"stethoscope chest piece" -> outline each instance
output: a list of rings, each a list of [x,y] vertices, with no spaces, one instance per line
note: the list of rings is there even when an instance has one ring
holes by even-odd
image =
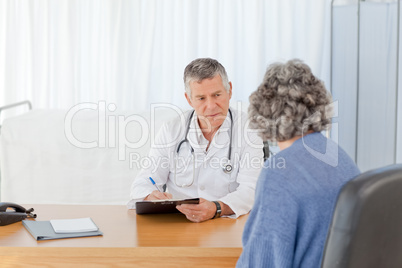
[[[232,172],[233,168],[231,164],[230,163],[226,164],[223,168],[223,170],[226,174],[230,174]]]

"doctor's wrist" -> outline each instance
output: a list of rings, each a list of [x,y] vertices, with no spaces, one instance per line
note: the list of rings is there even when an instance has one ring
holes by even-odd
[[[220,203],[217,201],[212,201],[216,206],[216,211],[214,217],[211,219],[219,218],[221,216],[222,210]]]

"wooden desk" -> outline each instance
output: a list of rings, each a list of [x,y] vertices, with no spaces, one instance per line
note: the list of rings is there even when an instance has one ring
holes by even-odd
[[[135,210],[127,210],[125,206],[82,205],[33,205],[35,212],[38,216],[37,220],[63,219],[87,217],[91,217],[104,234],[103,236],[42,241],[36,241],[23,226],[21,222],[16,223],[6,226],[0,226],[0,267],[28,267],[36,265],[40,267],[70,267],[74,265],[85,267],[197,267],[234,267],[241,252],[241,238],[247,215],[243,216],[236,220],[225,218],[221,218],[199,223],[193,223],[189,221],[181,214],[159,215],[136,215]]]

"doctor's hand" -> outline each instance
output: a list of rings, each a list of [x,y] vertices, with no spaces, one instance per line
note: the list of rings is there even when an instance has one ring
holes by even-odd
[[[144,199],[145,200],[155,200],[168,199],[172,199],[172,194],[166,192],[162,192],[155,190]]]
[[[216,210],[216,206],[213,202],[200,198],[200,200],[199,204],[183,204],[175,207],[185,215],[186,215],[187,219],[193,222],[200,222],[205,221],[211,219],[215,216]]]

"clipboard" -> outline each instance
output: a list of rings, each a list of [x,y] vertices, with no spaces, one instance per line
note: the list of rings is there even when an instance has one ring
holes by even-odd
[[[141,201],[136,203],[136,213],[139,214],[157,214],[176,213],[180,213],[176,208],[177,205],[186,204],[199,204],[199,198],[193,198],[191,199],[175,199],[159,200]]]

